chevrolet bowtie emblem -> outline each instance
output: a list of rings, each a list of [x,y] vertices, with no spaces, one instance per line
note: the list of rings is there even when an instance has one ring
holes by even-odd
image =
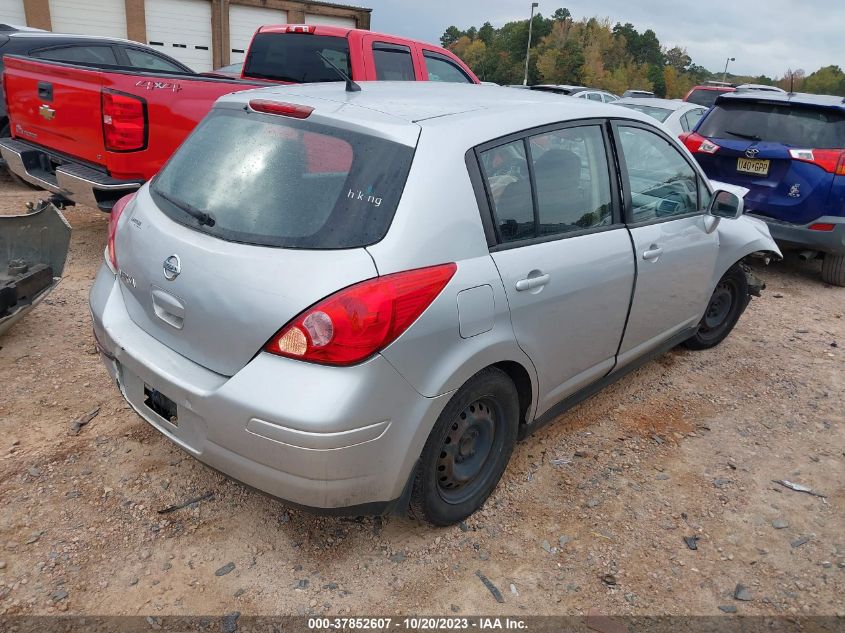
[[[42,104],[39,109],[39,115],[48,121],[53,119],[55,116],[55,110],[46,104]]]

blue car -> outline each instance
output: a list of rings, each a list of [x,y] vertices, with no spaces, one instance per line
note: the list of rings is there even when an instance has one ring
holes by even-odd
[[[742,186],[750,190],[744,199],[747,212],[766,221],[772,235],[782,248],[801,251],[802,259],[823,257],[822,274],[824,282],[845,287],[845,100],[837,96],[759,92],[737,92],[719,95],[713,108],[701,119],[695,131],[681,138],[711,179]]]

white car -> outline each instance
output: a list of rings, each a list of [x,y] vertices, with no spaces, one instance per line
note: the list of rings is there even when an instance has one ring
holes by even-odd
[[[701,117],[707,112],[708,108],[692,103],[672,100],[653,98],[623,98],[613,103],[647,114],[662,123],[675,135],[679,136],[694,129]]]

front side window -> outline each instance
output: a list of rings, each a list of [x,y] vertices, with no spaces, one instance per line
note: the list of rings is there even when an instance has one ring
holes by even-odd
[[[36,58],[62,62],[74,63],[99,66],[104,65],[114,66],[118,64],[115,54],[111,46],[101,45],[88,45],[84,46],[70,46],[33,52],[31,56]]]
[[[618,133],[621,147],[627,169],[632,202],[632,224],[681,216],[699,211],[698,196],[698,178],[696,173],[677,148],[667,140],[657,134],[638,127],[618,126]]]
[[[137,68],[156,71],[177,72],[184,72],[183,68],[169,61],[149,52],[138,49],[130,48],[126,48],[125,51],[131,66]]]
[[[375,42],[373,46],[373,54],[377,80],[398,81],[412,81],[416,79],[414,71],[413,61],[410,48],[406,46]]]
[[[425,52],[424,57],[426,67],[430,81],[461,83],[472,83],[471,79],[453,62],[439,55],[433,53]]]
[[[608,165],[601,127],[591,126],[566,128],[531,137],[529,143],[536,188],[539,225],[539,236],[576,231],[612,224],[611,190]]]
[[[157,205],[173,220],[228,241],[289,248],[322,249],[356,248],[373,244],[384,237],[396,211],[411,164],[414,148],[369,135],[306,121],[233,109],[217,109],[203,120],[153,180],[150,191]],[[214,224],[195,220],[199,212],[210,215]]]

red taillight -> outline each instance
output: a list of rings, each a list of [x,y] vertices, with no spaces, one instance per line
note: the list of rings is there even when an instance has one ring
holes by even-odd
[[[108,225],[108,231],[107,254],[108,260],[115,273],[118,269],[118,265],[115,246],[116,231],[118,222],[122,213],[129,202],[133,199],[136,194],[132,193],[121,198],[113,205],[110,215]]]
[[[300,119],[305,119],[313,112],[314,108],[307,106],[282,102],[276,102],[267,100],[258,99],[249,101],[249,109],[259,112],[290,117]]]
[[[816,223],[809,226],[808,229],[810,230],[826,232],[832,231],[835,229],[835,225],[830,223]]]
[[[361,282],[331,295],[295,318],[278,332],[265,346],[265,351],[282,356],[331,365],[351,365],[366,359],[387,346],[402,334],[423,312],[444,288],[457,269],[456,264],[451,263],[388,275]]]
[[[694,132],[681,137],[682,141],[689,150],[693,153],[715,154],[720,148],[720,147],[706,138]]]
[[[134,151],[142,149],[146,146],[147,130],[146,104],[144,100],[135,96],[104,89],[102,93],[102,111],[105,148],[110,151]]]
[[[845,175],[845,150],[841,149],[791,149],[789,152],[792,159],[797,161],[815,164],[830,173],[837,175]]]

